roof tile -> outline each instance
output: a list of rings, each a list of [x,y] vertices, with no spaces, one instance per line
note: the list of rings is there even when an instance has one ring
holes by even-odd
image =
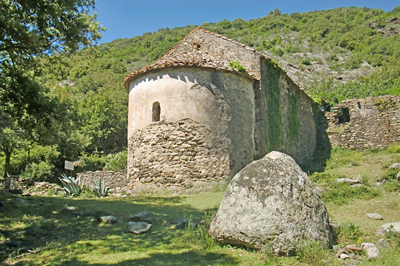
[[[173,56],[168,56],[178,45],[186,40],[194,31],[199,30],[209,33],[247,48],[249,50],[258,53],[256,50],[238,42],[221,35],[197,27],[190,33],[180,42],[176,45],[169,51],[158,61],[154,64],[148,66],[130,74],[125,78],[124,83],[125,88],[128,90],[128,82],[134,77],[139,74],[141,74],[151,70],[173,66],[196,66],[212,68],[228,70],[232,71],[239,72],[238,70],[234,69],[226,64],[222,62],[213,56],[200,50],[194,49],[190,52],[186,52]],[[252,74],[247,72],[246,74],[253,78],[257,78]]]

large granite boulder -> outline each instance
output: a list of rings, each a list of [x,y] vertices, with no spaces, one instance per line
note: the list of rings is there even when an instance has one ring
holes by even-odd
[[[291,157],[279,152],[271,152],[261,159],[251,163],[241,170],[232,180],[228,186],[219,208],[212,219],[209,232],[216,240],[223,244],[237,245],[257,249],[265,249],[272,248],[276,254],[294,254],[296,244],[304,239],[319,241],[328,247],[332,246],[332,234],[329,223],[328,213],[322,201],[312,182]]]

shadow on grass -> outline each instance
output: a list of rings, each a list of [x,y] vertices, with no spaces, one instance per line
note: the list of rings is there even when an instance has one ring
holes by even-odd
[[[152,265],[178,266],[199,265],[239,265],[239,261],[236,259],[227,255],[209,252],[204,252],[190,251],[177,254],[163,253],[155,253],[149,254],[146,258],[132,259],[117,263],[90,263],[80,260],[76,258],[66,259],[68,260],[56,259],[51,261],[51,265],[57,266],[66,265],[83,266],[90,265],[97,266],[116,265],[120,266],[127,265]],[[25,261],[14,264],[14,265],[25,266],[29,266],[38,265],[33,262]]]
[[[39,250],[37,253],[18,257],[18,249],[7,246],[4,242],[0,247],[0,252],[4,252],[0,262],[7,260],[8,254],[20,264],[27,257],[33,264],[27,261],[20,265],[34,265],[45,256],[48,264],[55,265],[109,265],[107,264],[89,264],[77,261],[61,262],[61,258],[67,259],[65,254],[69,254],[70,250],[74,250],[74,254],[88,254],[99,257],[106,256],[110,254],[118,253],[122,256],[132,250],[146,254],[146,258],[124,262],[117,265],[179,265],[187,264],[202,265],[202,260],[211,265],[216,261],[220,264],[232,261],[231,266],[234,261],[225,255],[192,251],[187,251],[191,249],[197,250],[202,248],[196,243],[192,243],[185,230],[176,230],[171,228],[170,222],[190,217],[197,220],[201,220],[205,210],[199,210],[183,204],[185,198],[177,196],[170,197],[148,196],[125,198],[82,199],[51,197],[21,197],[28,203],[24,205],[16,205],[11,202],[15,196],[0,195],[0,200],[6,202],[6,209],[0,219],[0,230],[7,231],[9,241],[18,241],[21,249]],[[144,211],[154,213],[155,221],[151,229],[147,234],[136,235],[127,231],[127,218],[132,215]],[[97,218],[102,215],[114,215],[119,221],[115,224],[108,224],[98,223]],[[66,206],[73,206],[76,210],[68,211]]]
[[[181,266],[192,265],[237,265],[239,264],[238,260],[234,258],[224,254],[220,254],[208,252],[203,254],[195,251],[190,251],[179,254],[170,254],[156,253],[150,254],[149,258],[143,258],[129,261],[118,264],[119,265],[174,265]]]

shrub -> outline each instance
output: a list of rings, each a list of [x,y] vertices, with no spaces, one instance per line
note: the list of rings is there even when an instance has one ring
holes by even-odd
[[[362,63],[362,60],[361,59],[357,57],[354,57],[350,59],[346,62],[345,61],[344,67],[347,69],[356,69],[360,67]]]
[[[229,62],[229,66],[233,68],[238,70],[240,72],[245,72],[246,70],[246,69],[240,61],[235,61],[233,60]]]
[[[82,152],[80,158],[79,156],[79,160],[74,163],[76,173],[77,172],[92,171],[101,170],[104,168],[105,164],[106,157],[102,156],[97,153],[91,154],[89,155],[84,152]]]
[[[329,58],[329,60],[334,61],[338,61],[337,55],[335,54],[331,54]]]
[[[387,169],[387,171],[383,174],[382,179],[391,180],[396,179],[397,177],[398,172],[399,174],[399,169]]]
[[[111,171],[109,170],[113,171],[122,170],[127,168],[127,151],[123,151],[121,152],[107,155],[104,170]]]
[[[393,245],[397,248],[400,248],[400,233],[397,233],[392,230],[389,230],[387,234],[386,235],[387,240]]]
[[[33,162],[31,164],[27,165],[25,171],[20,176],[24,179],[31,179],[34,181],[47,181],[50,177],[52,172],[53,166],[43,161],[38,164],[37,164]]]
[[[311,65],[311,59],[309,58],[305,58],[302,60],[302,64],[307,65]]]
[[[275,49],[273,52],[274,55],[280,56],[280,57],[284,55],[284,51],[280,48],[279,49]]]
[[[396,180],[391,180],[387,182],[383,185],[384,190],[388,192],[399,192],[400,190],[400,185],[398,181]]]
[[[356,241],[361,239],[363,235],[363,233],[360,229],[359,226],[347,220],[346,220],[339,226],[338,233],[338,237],[340,240],[340,242],[351,242]]]
[[[389,146],[385,149],[388,153],[400,153],[400,145],[396,143],[397,144],[393,144]]]
[[[333,182],[336,178],[340,178],[338,176],[329,174],[329,173],[324,172],[318,173],[320,172],[316,172],[311,175],[310,174],[310,178],[313,182],[321,184],[325,184]]]

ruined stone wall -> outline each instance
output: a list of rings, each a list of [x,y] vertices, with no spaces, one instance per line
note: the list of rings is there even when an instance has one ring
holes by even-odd
[[[81,182],[88,188],[92,188],[94,183],[93,183],[95,179],[100,180],[104,179],[105,186],[110,188],[110,192],[114,193],[117,192],[127,191],[128,186],[129,182],[129,178],[128,180],[126,170],[122,170],[120,171],[90,171],[82,173],[78,173],[77,176],[81,178]]]
[[[175,122],[170,122],[162,121],[149,125],[143,129],[136,130],[132,135],[129,141],[128,152],[128,177],[131,181],[131,186],[140,183],[150,183],[161,186],[166,186],[191,187],[194,182],[199,181],[206,182],[223,180],[229,177],[229,156],[228,151],[229,139],[219,136],[212,132],[204,126],[190,119],[185,119]]]
[[[333,107],[331,111],[325,113],[329,124],[327,131],[332,146],[337,146],[345,148],[364,150],[373,147],[380,149],[389,145],[400,142],[400,96],[379,96],[381,97],[353,100],[346,100]]]

